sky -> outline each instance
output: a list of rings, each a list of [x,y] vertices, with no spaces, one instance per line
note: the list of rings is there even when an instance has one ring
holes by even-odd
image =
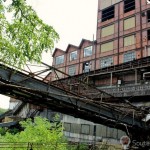
[[[97,17],[98,1],[99,0],[27,0],[27,3],[32,6],[35,11],[36,11],[38,15],[43,21],[49,25],[53,26],[53,27],[59,35],[60,36],[60,40],[56,43],[54,48],[59,48],[65,51],[69,43],[70,44],[78,46],[79,46],[80,42],[81,42],[82,38],[90,40],[93,40],[93,34],[95,38],[96,36]],[[0,107],[4,108],[8,108],[9,106],[9,98],[4,96],[0,95]],[[43,61],[48,64],[51,65],[52,61],[51,52],[47,53],[49,54],[43,54],[43,56],[42,61]]]

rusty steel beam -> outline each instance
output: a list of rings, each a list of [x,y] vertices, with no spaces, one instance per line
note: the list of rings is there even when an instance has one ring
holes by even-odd
[[[102,105],[102,104],[99,105],[92,102],[83,97],[78,97],[75,95],[67,95],[65,90],[60,89],[57,87],[48,84],[44,82],[34,78],[28,78],[28,75],[11,68],[3,65],[0,65],[0,93],[3,94],[7,95],[11,97],[18,97],[18,99],[35,104],[43,106],[47,106],[50,109],[63,113],[84,119],[92,121],[98,123],[106,125],[113,126],[117,123],[118,127],[123,129],[125,125],[129,127],[135,127],[143,129],[147,129],[149,127],[145,126],[145,123],[141,121],[141,118],[135,117],[131,115],[112,107]],[[11,79],[10,77],[11,74]]]

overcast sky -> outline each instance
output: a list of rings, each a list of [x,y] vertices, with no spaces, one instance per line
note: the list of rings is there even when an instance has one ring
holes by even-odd
[[[59,42],[55,44],[55,48],[59,48],[63,50],[66,50],[68,44],[72,44],[78,46],[83,38],[91,40],[93,40],[93,33],[96,38],[97,13],[98,5],[98,0],[27,0],[29,4],[33,6],[33,9],[35,9],[39,17],[46,23],[54,27],[54,28],[57,32],[59,34],[60,38]],[[0,95],[0,107],[7,108],[9,107],[9,98],[4,97]],[[43,55],[43,61],[49,64],[51,64],[52,60],[50,54],[50,53]]]

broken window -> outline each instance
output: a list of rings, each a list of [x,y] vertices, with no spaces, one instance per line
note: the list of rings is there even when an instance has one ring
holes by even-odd
[[[112,6],[108,8],[107,8],[102,11],[102,22],[103,22],[112,18],[114,18],[115,8],[116,7]]]
[[[135,52],[128,52],[124,54],[124,62],[127,62],[135,60]]]
[[[89,72],[91,68],[91,62],[84,62],[83,65],[83,73]]]
[[[147,13],[147,21],[150,22],[150,10],[148,10]]]
[[[124,0],[124,13],[126,13],[135,9],[135,0]]]
[[[150,30],[147,30],[147,40],[150,40]]]
[[[103,58],[100,62],[101,68],[103,68],[113,65],[113,58],[111,57],[106,57],[108,58]]]

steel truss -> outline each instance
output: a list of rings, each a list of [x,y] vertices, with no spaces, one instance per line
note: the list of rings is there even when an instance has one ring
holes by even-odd
[[[85,92],[84,94],[73,91],[73,92],[66,87],[60,81],[61,86],[55,85],[51,82],[46,83],[46,80],[39,75],[45,72],[55,70],[61,72],[55,68],[43,63],[47,68],[37,72],[19,71],[19,69],[1,64],[0,67],[0,93],[20,100],[51,109],[51,110],[59,112],[90,121],[108,126],[117,128],[126,131],[127,129],[133,132],[137,130],[145,133],[149,130],[149,126],[141,120],[148,114],[148,112],[132,105],[127,101],[123,99],[122,104],[119,108],[117,105],[103,101],[103,95],[105,95],[104,99],[116,99],[113,96],[95,88],[94,86],[90,86],[80,79],[75,79],[84,87],[90,89],[90,88],[96,90],[100,101],[95,101],[93,97],[88,97]],[[70,79],[73,77],[69,77]]]

